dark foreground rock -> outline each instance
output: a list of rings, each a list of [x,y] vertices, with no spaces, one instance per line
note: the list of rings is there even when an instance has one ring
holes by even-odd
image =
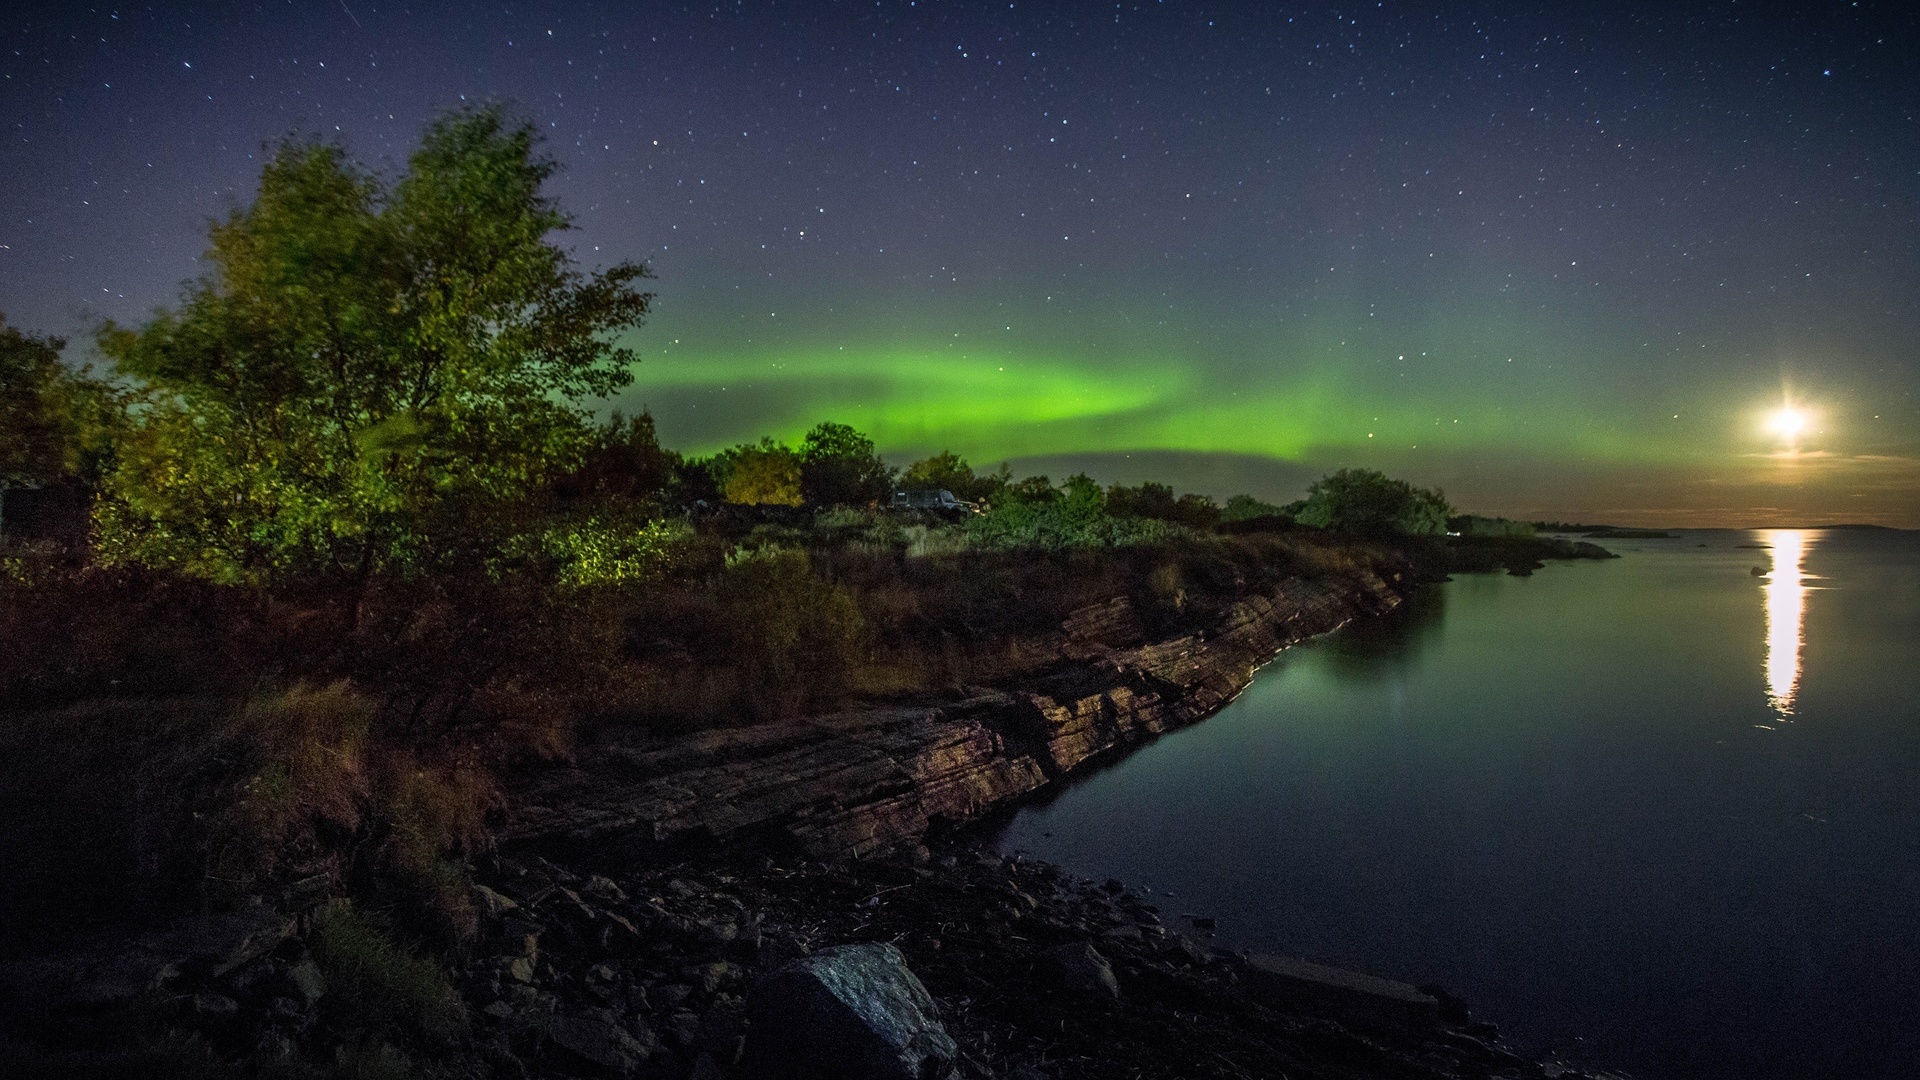
[[[551,942],[530,985],[497,978],[498,962],[476,961],[463,984],[500,1056],[513,1054],[533,1076],[556,1075],[516,1009],[492,1009],[492,1002],[546,999],[561,1013],[612,1002],[627,1025],[665,1033],[642,1076],[853,1076],[993,1078],[1242,1077],[1338,1078],[1400,1077],[1418,1080],[1600,1076],[1557,1061],[1527,1061],[1443,992],[1286,958],[1249,956],[1216,947],[1212,935],[1176,929],[1149,903],[1120,884],[1076,880],[1048,864],[992,854],[958,841],[941,851],[910,850],[881,859],[825,862],[735,853],[639,871],[603,867],[626,901],[584,902],[593,874],[536,858],[498,859],[490,876],[499,890],[535,898],[521,910]],[[594,928],[613,916],[635,924],[639,940],[613,961],[594,943]]]
[[[554,862],[533,854],[488,859],[473,869],[495,902],[453,976],[468,1023],[460,1038],[436,1051],[412,1051],[441,1076],[523,1078],[628,1077],[666,1080],[833,1076],[973,1080],[1106,1080],[1113,1077],[1461,1080],[1604,1077],[1560,1061],[1527,1059],[1442,992],[1288,959],[1248,956],[1216,947],[1212,936],[1168,926],[1154,906],[1119,884],[1075,880],[1047,863],[997,856],[957,841],[933,851],[910,849],[884,858],[827,862],[726,851],[695,861],[638,866]],[[273,1072],[262,1061],[356,1062],[353,1035],[334,1026],[327,988],[295,992],[308,951],[298,934],[239,969],[183,973],[145,998],[145,1016],[163,1018],[149,1045],[198,1046],[198,1071],[159,1070],[133,1050],[113,1050],[113,1015],[70,1002],[23,1025],[20,1012],[6,1012],[12,1046],[0,1045],[0,1073],[9,1076],[364,1075],[359,1072]]]

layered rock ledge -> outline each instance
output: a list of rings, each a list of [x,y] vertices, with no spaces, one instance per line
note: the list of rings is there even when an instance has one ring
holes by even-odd
[[[1412,584],[1396,573],[1391,580],[1370,575],[1354,580],[1286,580],[1271,592],[1235,602],[1200,628],[1172,639],[1143,643],[1138,620],[1125,597],[1077,611],[1064,622],[1054,643],[1055,669],[1020,690],[983,690],[934,706],[870,708],[786,724],[719,730],[646,744],[596,746],[575,764],[532,772],[517,780],[501,841],[508,846],[642,854],[677,845],[754,841],[819,857],[866,856],[981,817],[1095,762],[1211,715],[1243,691],[1259,668],[1285,647],[1399,605]]]

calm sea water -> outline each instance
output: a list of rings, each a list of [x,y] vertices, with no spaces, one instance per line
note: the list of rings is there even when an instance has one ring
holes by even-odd
[[[1162,912],[1216,915],[1222,941],[1448,986],[1523,1046],[1659,1078],[1920,1078],[1920,533],[1684,531],[1680,540],[1609,542],[1622,560],[1552,565],[1532,577],[1466,575],[1424,594],[1395,617],[1288,650],[1218,717],[1165,738],[1014,818],[1000,843],[1094,878],[1117,877],[1153,889]]]

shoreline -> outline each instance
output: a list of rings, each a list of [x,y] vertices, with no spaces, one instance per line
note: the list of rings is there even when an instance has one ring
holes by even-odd
[[[1369,574],[1355,582],[1284,581],[1272,594],[1242,599],[1206,625],[1174,638],[1142,644],[1113,644],[1139,638],[1137,621],[1125,596],[1073,612],[1063,624],[1056,644],[1057,668],[1020,689],[986,689],[941,704],[861,709],[784,724],[718,730],[651,742],[589,747],[576,764],[532,770],[510,782],[508,821],[498,836],[503,849],[600,849],[613,844],[637,858],[742,841],[821,857],[874,855],[902,843],[965,826],[1160,734],[1206,720],[1244,690],[1259,669],[1286,648],[1362,617],[1392,611],[1418,586],[1410,566],[1387,579]]]
[[[1147,643],[1124,596],[1072,612],[1055,641],[1058,664],[1020,689],[981,689],[941,703],[857,710],[795,723],[587,748],[577,764],[531,770],[513,779],[498,849],[468,866],[478,933],[450,956],[461,1034],[430,1057],[452,1076],[725,1078],[754,1075],[748,1007],[797,962],[861,943],[890,943],[930,996],[930,1013],[959,1053],[948,1075],[980,1080],[1131,1075],[1466,1078],[1604,1077],[1557,1062],[1528,1061],[1444,990],[1212,947],[1210,920],[1167,917],[1121,882],[1080,882],[1047,863],[985,850],[990,823],[1168,732],[1213,716],[1285,647],[1398,607],[1424,581],[1410,562],[1391,574],[1313,582],[1297,579],[1234,603],[1185,635]],[[159,934],[104,936],[90,949],[10,968],[0,989],[18,1011],[0,1055],[18,1075],[129,1075],[93,1037],[103,1030],[162,1030],[244,1075],[277,1075],[262,1063],[352,1058],[324,1022],[326,985],[311,981],[326,921],[346,902],[295,888],[239,911]]]

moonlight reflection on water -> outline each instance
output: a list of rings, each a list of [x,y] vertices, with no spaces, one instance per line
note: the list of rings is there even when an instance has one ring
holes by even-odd
[[[1765,535],[1772,554],[1773,569],[1764,587],[1766,626],[1765,668],[1769,703],[1782,719],[1791,717],[1800,678],[1806,586],[1802,568],[1804,556],[1817,540],[1816,532],[1805,530],[1770,530]]]

